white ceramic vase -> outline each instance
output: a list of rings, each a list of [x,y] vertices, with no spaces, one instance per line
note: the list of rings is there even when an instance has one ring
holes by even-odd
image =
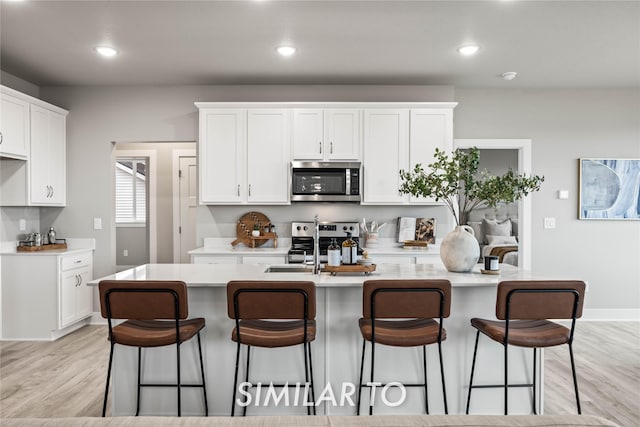
[[[453,272],[468,272],[475,266],[478,261],[480,253],[479,244],[475,237],[473,229],[467,225],[460,225],[446,235],[442,241],[440,248],[440,256],[447,270]]]

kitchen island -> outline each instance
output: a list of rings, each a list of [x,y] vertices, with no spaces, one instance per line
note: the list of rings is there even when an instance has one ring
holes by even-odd
[[[368,279],[386,279],[447,278],[453,285],[451,315],[443,323],[448,335],[443,347],[449,413],[464,413],[475,333],[469,322],[472,317],[495,318],[496,285],[501,280],[551,279],[504,264],[500,275],[480,274],[479,265],[470,273],[450,273],[438,264],[382,264],[369,276],[351,274],[267,273],[265,264],[150,264],[137,267],[92,281],[89,285],[97,285],[100,280],[182,280],[188,284],[190,317],[204,317],[206,321],[203,343],[210,415],[230,415],[236,345],[230,339],[235,322],[227,317],[226,283],[231,280],[313,280],[317,286],[317,336],[312,345],[316,399],[330,391],[335,393],[336,405],[328,398],[318,405],[318,414],[355,414],[355,408],[347,397],[341,404],[340,393],[351,384],[357,385],[362,344],[357,322],[362,313],[362,282]],[[279,349],[253,348],[250,381],[268,386],[269,382],[302,382],[304,377],[302,347],[297,346]],[[419,381],[422,375],[421,349],[417,348],[400,348],[377,345],[376,350],[376,380],[383,382],[394,381],[410,383]],[[136,349],[116,345],[111,395],[113,415],[129,415],[135,413]],[[502,368],[503,350],[501,345],[481,339],[474,384],[499,384],[503,379]],[[143,381],[175,382],[175,346],[145,350]],[[142,391],[141,414],[172,415],[176,413],[175,389],[152,388]],[[430,411],[435,414],[444,412],[438,362],[437,346],[427,346],[427,355]],[[397,407],[386,406],[376,398],[375,414],[422,413],[424,409],[423,391],[419,388],[409,387],[403,404]],[[475,390],[471,404],[471,413],[502,413],[502,388]],[[510,347],[510,383],[531,382],[532,352]],[[197,382],[198,377],[196,340],[183,344],[183,382]],[[515,388],[510,390],[509,411],[514,414],[531,412],[531,388]],[[264,395],[259,406],[250,405],[247,414],[305,414],[305,406],[264,405]],[[201,389],[183,388],[183,415],[201,415],[203,410]],[[398,400],[399,390],[390,390],[388,401]],[[362,410],[365,414],[368,401],[366,391],[363,395]],[[540,380],[537,400],[542,403],[543,388]],[[365,379],[369,364],[365,360]],[[371,348],[367,344],[367,361]]]

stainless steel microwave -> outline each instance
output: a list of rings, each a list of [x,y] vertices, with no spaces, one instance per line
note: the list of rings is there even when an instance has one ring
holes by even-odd
[[[291,189],[291,201],[305,201],[360,202],[361,174],[361,162],[303,162],[297,161],[291,163],[292,184]]]

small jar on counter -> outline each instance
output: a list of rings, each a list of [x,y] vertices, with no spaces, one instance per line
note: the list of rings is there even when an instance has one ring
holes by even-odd
[[[327,247],[327,254],[328,258],[327,261],[329,266],[340,266],[341,262],[341,248],[337,243],[336,238],[332,238],[331,244]]]

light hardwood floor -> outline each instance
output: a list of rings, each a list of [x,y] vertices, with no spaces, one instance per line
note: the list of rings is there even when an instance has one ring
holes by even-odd
[[[100,416],[108,356],[107,330],[105,326],[87,326],[55,342],[0,342],[0,417],[59,417]],[[640,426],[640,322],[579,322],[576,331],[574,350],[578,373],[583,413],[607,418],[623,426]],[[576,413],[575,403],[567,347],[547,349],[545,355],[546,382],[545,397],[545,413],[550,414]]]

